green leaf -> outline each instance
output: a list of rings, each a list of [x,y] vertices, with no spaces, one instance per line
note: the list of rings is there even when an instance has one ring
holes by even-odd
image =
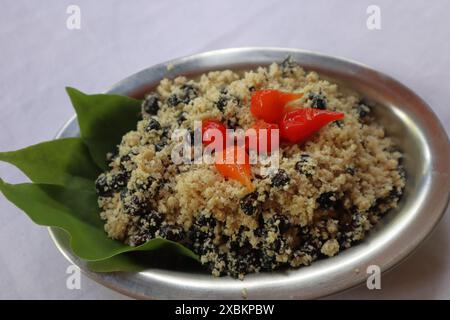
[[[66,88],[77,113],[82,138],[70,138],[42,143],[16,151],[0,153],[0,160],[8,162],[18,167],[34,182],[14,185],[6,183],[0,179],[0,190],[6,198],[20,208],[37,224],[55,227],[67,236],[67,240],[74,254],[88,262],[89,267],[100,272],[117,271],[132,271],[143,270],[169,254],[172,258],[168,259],[170,267],[180,259],[184,259],[182,266],[198,261],[198,257],[190,250],[180,244],[159,238],[153,239],[138,247],[131,247],[121,242],[108,238],[104,230],[104,222],[100,217],[94,185],[94,181],[101,171],[107,169],[105,158],[107,152],[113,151],[125,133],[135,128],[139,119],[141,101],[122,96],[101,94],[95,95],[87,95],[73,88]]]
[[[132,247],[107,237],[103,229],[104,222],[100,218],[97,206],[97,196],[94,192],[89,190],[71,189],[61,186],[45,184],[29,183],[13,185],[3,182],[0,178],[0,189],[6,198],[28,214],[33,221],[40,225],[58,227],[69,233],[71,238],[71,248],[78,257],[85,260],[98,260],[107,259],[125,252],[155,250],[170,247],[178,253],[196,259],[197,257],[193,252],[179,244],[161,238],[153,239],[140,246]],[[127,259],[117,258],[115,265],[123,266],[124,270],[128,266]]]
[[[89,152],[86,146],[80,138],[68,138],[41,143],[20,150],[9,152],[0,152],[0,160],[13,164],[28,176],[33,182],[68,186],[72,188],[85,188],[92,189],[94,185],[93,182],[100,173],[99,169],[93,162]]]
[[[151,251],[130,252],[117,255],[107,259],[95,261],[86,261],[87,266],[91,271],[98,272],[115,272],[119,271],[132,272],[137,272],[152,268],[163,269],[180,270],[185,272],[189,270],[196,271],[202,270],[198,262],[198,258],[184,255],[179,252],[177,246],[164,245],[157,250]]]
[[[124,96],[103,94],[89,95],[83,93],[73,88],[67,87],[66,90],[76,111],[82,139],[84,140],[96,164],[105,171],[107,169],[106,158],[106,153],[114,151],[116,145],[120,143],[123,135],[129,131],[135,128],[140,116],[141,105],[142,101]]]
[[[44,184],[31,184],[27,183],[14,185],[6,183],[0,180],[0,189],[8,200],[27,213],[30,218],[36,223],[40,225],[60,227],[68,232],[71,236],[71,245],[74,252],[81,258],[89,260],[107,258],[119,252],[122,247],[121,243],[108,239],[103,229],[103,224],[96,209],[97,205],[97,196],[95,192],[76,189],[70,189],[60,186]]]
[[[141,260],[134,255],[123,253],[124,254],[114,256],[110,258],[102,260],[92,261],[86,261],[87,266],[90,271],[97,272],[118,272],[116,271],[125,272],[139,272],[149,268],[151,260],[149,261],[146,259]]]

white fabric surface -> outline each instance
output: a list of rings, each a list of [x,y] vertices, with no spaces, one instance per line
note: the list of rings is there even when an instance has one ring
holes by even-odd
[[[73,113],[64,90],[64,86],[73,86],[87,92],[99,92],[132,73],[159,62],[200,51],[239,46],[277,46],[309,49],[361,61],[396,78],[414,90],[430,104],[450,133],[450,76],[450,1],[386,1],[382,0],[316,1],[100,1],[77,0],[51,1],[2,0],[0,14],[0,150],[12,150],[49,139]],[[68,264],[52,243],[45,228],[36,226],[20,211],[0,196],[0,298],[120,299],[124,297],[83,277],[81,290],[66,290],[66,269]],[[395,270],[382,277],[382,290],[374,291],[361,287],[333,296],[340,299],[355,298],[450,298],[450,219],[448,211],[435,233],[410,259]],[[381,8],[381,30],[371,31],[366,28],[366,9],[372,3]],[[66,9],[69,4],[77,4],[81,9],[81,30],[66,29]],[[24,181],[23,175],[10,166],[0,162],[0,176],[8,182]]]

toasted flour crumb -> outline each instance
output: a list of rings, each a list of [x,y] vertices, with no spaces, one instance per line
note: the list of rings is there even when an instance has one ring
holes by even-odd
[[[321,249],[321,252],[326,255],[330,257],[335,255],[339,250],[339,244],[336,239],[330,239],[332,240],[327,240],[323,245]]]

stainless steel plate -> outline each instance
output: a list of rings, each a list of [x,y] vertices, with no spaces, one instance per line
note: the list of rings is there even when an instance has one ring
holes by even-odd
[[[392,78],[358,63],[302,50],[275,48],[241,48],[208,52],[178,59],[151,67],[135,74],[116,84],[106,92],[140,97],[165,77],[171,78],[180,75],[192,76],[209,70],[226,69],[246,69],[281,61],[289,54],[304,68],[317,71],[323,75],[357,91],[377,104],[375,108],[378,119],[395,139],[398,145],[405,155],[404,163],[407,174],[407,186],[399,208],[389,213],[361,244],[344,251],[335,257],[315,262],[310,266],[294,270],[249,275],[242,281],[226,277],[214,278],[207,273],[153,267],[138,273],[93,273],[87,270],[85,263],[77,258],[69,248],[66,235],[58,229],[50,228],[50,233],[57,246],[67,259],[80,267],[88,276],[102,284],[127,295],[140,298],[241,299],[244,288],[249,298],[315,298],[331,294],[359,284],[366,280],[366,268],[370,265],[378,265],[383,272],[392,268],[410,254],[432,231],[442,216],[448,203],[450,194],[450,148],[448,138],[440,123],[426,103],[410,90]],[[74,116],[58,134],[57,138],[76,136],[80,133]]]

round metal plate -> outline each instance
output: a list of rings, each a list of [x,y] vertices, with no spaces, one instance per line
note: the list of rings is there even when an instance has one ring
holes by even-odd
[[[444,213],[450,197],[450,148],[448,138],[437,118],[425,102],[410,90],[392,78],[359,63],[307,51],[281,48],[240,48],[207,52],[174,60],[148,68],[129,77],[115,85],[105,92],[141,97],[163,78],[172,78],[179,75],[191,76],[212,70],[227,69],[246,69],[281,61],[290,55],[307,70],[314,70],[346,87],[352,88],[376,104],[375,110],[378,122],[382,123],[405,155],[404,164],[407,174],[405,193],[398,209],[390,212],[362,243],[342,252],[337,256],[315,262],[310,266],[294,270],[249,275],[242,281],[227,277],[215,278],[208,274],[180,268],[168,269],[153,267],[138,273],[93,273],[87,269],[85,263],[76,257],[70,249],[66,234],[59,229],[49,228],[51,236],[59,249],[69,261],[77,265],[91,278],[106,286],[129,296],[140,298],[219,299],[240,299],[244,288],[249,299],[317,298],[350,288],[365,281],[367,265],[378,265],[383,272],[392,268],[410,254],[432,231]],[[58,133],[57,138],[77,136],[79,131],[75,116]]]

